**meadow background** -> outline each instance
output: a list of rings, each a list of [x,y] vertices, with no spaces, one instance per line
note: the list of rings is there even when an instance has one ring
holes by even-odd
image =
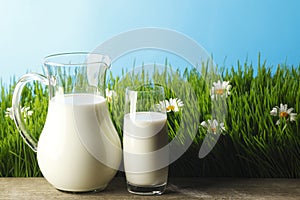
[[[185,141],[192,134],[191,130],[196,126],[197,133],[192,139],[193,143],[179,159],[170,165],[170,176],[202,176],[251,177],[271,177],[300,178],[300,125],[300,118],[298,114],[293,121],[271,115],[271,110],[282,103],[287,104],[288,108],[293,107],[293,113],[300,113],[300,66],[289,67],[284,65],[279,65],[274,73],[264,62],[260,62],[255,66],[246,63],[237,65],[237,71],[233,67],[229,70],[223,68],[221,72],[223,81],[229,81],[231,86],[230,93],[225,99],[227,114],[223,121],[225,129],[222,133],[215,147],[206,157],[199,159],[198,153],[204,138],[210,130],[202,126],[201,122],[213,119],[212,106],[214,101],[211,97],[211,85],[206,81],[205,74],[193,69],[187,69],[183,72],[177,71],[173,74],[168,74],[169,65],[166,64],[165,69],[160,73],[155,73],[150,78],[146,73],[134,74],[125,74],[121,77],[115,77],[109,76],[108,87],[117,93],[108,103],[112,119],[118,131],[121,140],[122,137],[122,129],[121,125],[124,102],[124,86],[132,84],[137,85],[143,84],[149,78],[164,86],[166,90],[166,99],[189,95],[191,89],[184,84],[188,82],[197,97],[196,101],[191,100],[184,100],[184,106],[177,112],[168,112],[168,126],[170,142],[177,135],[178,145]],[[14,176],[21,177],[41,176],[37,163],[36,154],[26,145],[16,129],[13,121],[5,111],[11,106],[12,93],[15,83],[6,89],[1,84],[0,143],[0,176]],[[39,83],[35,83],[27,86],[23,93],[22,105],[29,108],[34,112],[26,117],[26,121],[28,128],[37,139],[46,119],[48,102],[47,103],[48,90]],[[199,124],[190,124],[191,119],[198,119],[200,113]],[[177,133],[183,124],[184,135]],[[175,94],[170,88],[178,88]],[[254,76],[254,67],[258,72]],[[206,67],[202,65],[202,69],[205,71]],[[281,124],[276,124],[279,119]]]
[[[35,156],[20,138],[11,119],[5,116],[6,109],[11,106],[11,98],[16,79],[29,71],[43,73],[40,62],[44,56],[54,53],[76,51],[92,51],[101,43],[122,32],[143,27],[152,27],[172,29],[188,36],[204,47],[212,55],[215,62],[221,70],[223,79],[229,81],[232,86],[231,94],[227,100],[229,110],[225,125],[227,132],[221,137],[213,151],[203,159],[198,158],[199,147],[206,132],[201,126],[194,144],[183,157],[172,165],[171,173],[178,176],[236,176],[259,177],[299,177],[300,172],[299,149],[299,115],[295,121],[284,126],[276,126],[276,117],[269,115],[272,108],[283,103],[294,108],[294,112],[299,113],[300,25],[299,1],[295,0],[241,0],[190,0],[186,1],[176,0],[127,0],[67,0],[63,1],[13,0],[0,0],[0,85],[1,89],[0,138],[0,176],[40,176]],[[25,92],[24,105],[34,109],[33,115],[26,121],[37,136],[46,116],[47,102],[47,90],[38,84],[33,84]],[[190,82],[199,96],[199,105],[210,105],[209,87],[198,87],[205,85],[201,76],[188,67],[170,61],[171,65],[178,70],[181,76]],[[110,87],[114,87],[114,80],[121,76],[121,69],[131,69],[134,61],[124,63],[113,68]],[[208,107],[199,106],[202,121],[208,119],[207,111]],[[170,129],[180,118],[180,114],[174,116],[170,115]],[[166,60],[153,60],[153,62],[164,64]],[[136,64],[140,66],[143,60],[141,56]],[[36,95],[31,95],[32,88]]]

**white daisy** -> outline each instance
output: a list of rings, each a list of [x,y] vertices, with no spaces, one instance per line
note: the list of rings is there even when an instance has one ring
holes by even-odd
[[[21,114],[22,114],[24,119],[25,119],[30,116],[32,116],[33,112],[33,111],[30,110],[30,107],[22,107],[21,110]],[[7,108],[5,113],[5,117],[8,117],[13,120],[14,118],[13,113],[13,109],[11,108]]]
[[[106,98],[108,102],[111,102],[113,97],[116,96],[116,92],[113,90],[109,90],[107,87],[105,91],[106,95]]]
[[[5,113],[5,117],[8,117],[13,120],[14,119],[13,114],[12,108],[7,108]]]
[[[225,81],[221,82],[219,79],[218,82],[213,82],[213,87],[211,89],[211,97],[212,99],[216,99],[218,96],[225,97],[223,96],[228,97],[226,96],[230,95],[230,91],[228,90],[230,90],[232,86],[229,83],[229,81]]]
[[[34,112],[30,110],[30,107],[23,107],[22,109],[21,107],[21,112],[23,115],[24,119],[28,118],[27,117],[32,115],[33,113]]]
[[[176,99],[170,98],[168,102],[166,99],[165,104],[166,102],[166,111],[169,112],[173,111],[174,112],[178,112],[184,105],[181,99],[175,98]]]
[[[281,119],[285,119],[286,121],[290,120],[288,121],[295,121],[297,113],[292,113],[293,109],[294,108],[289,108],[288,110],[287,104],[284,104],[284,106],[281,102],[280,107],[276,106],[270,111],[270,114],[273,116],[278,116],[279,118],[279,120],[277,120],[276,125],[279,125]]]
[[[211,120],[208,120],[208,122],[204,121],[201,124],[201,126],[205,127],[209,133],[211,133],[215,134],[219,132],[220,130],[221,132],[225,131],[225,128],[224,123],[220,123],[215,119]]]
[[[180,110],[184,105],[181,99],[175,98],[169,98],[171,99],[162,101],[157,105],[160,110],[163,108],[165,108],[167,112],[172,112],[170,111],[176,112],[180,111]]]

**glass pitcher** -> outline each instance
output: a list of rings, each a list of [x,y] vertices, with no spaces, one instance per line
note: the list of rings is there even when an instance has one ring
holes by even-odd
[[[103,190],[115,175],[120,165],[122,154],[120,138],[111,120],[106,102],[105,93],[105,81],[106,71],[110,65],[110,59],[106,56],[97,54],[85,53],[66,53],[52,55],[45,58],[43,63],[46,76],[35,73],[30,73],[21,77],[15,88],[13,96],[13,114],[15,123],[20,133],[26,142],[33,150],[37,152],[37,160],[41,171],[44,177],[55,187],[60,190],[74,192],[82,192],[98,190]],[[21,110],[20,101],[23,88],[28,82],[35,81],[39,81],[48,87],[49,93],[49,98],[48,111],[45,124],[39,138],[38,142],[33,138],[27,129],[21,114]]]

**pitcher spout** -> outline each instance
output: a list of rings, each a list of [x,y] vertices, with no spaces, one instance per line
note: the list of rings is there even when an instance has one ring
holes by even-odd
[[[87,55],[87,76],[89,84],[90,85],[99,88],[100,92],[104,96],[105,96],[106,82],[106,75],[107,69],[109,69],[111,65],[111,61],[109,57],[105,55],[91,53]]]

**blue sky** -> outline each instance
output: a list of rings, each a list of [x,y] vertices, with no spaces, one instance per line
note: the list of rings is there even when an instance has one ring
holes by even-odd
[[[236,65],[237,60],[244,62],[247,58],[249,62],[257,63],[258,52],[261,52],[262,59],[266,59],[269,66],[275,66],[279,63],[285,63],[298,66],[300,62],[300,14],[298,10],[300,6],[300,1],[294,0],[164,0],[51,0],[0,0],[0,75],[5,83],[14,75],[18,77],[28,71],[42,72],[41,67],[41,59],[46,55],[59,52],[78,51],[91,51],[101,43],[120,33],[137,28],[148,27],[158,27],[170,29],[183,33],[196,41],[212,54],[216,63],[222,66]]]

